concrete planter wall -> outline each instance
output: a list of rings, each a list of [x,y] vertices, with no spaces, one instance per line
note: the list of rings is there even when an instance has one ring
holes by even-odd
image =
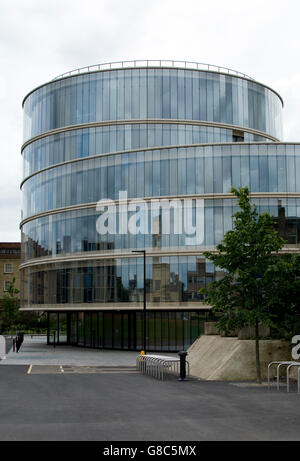
[[[222,337],[218,335],[202,335],[188,350],[188,360],[190,364],[191,375],[206,380],[235,381],[252,380],[256,380],[255,344],[255,340],[239,340],[238,338]],[[269,362],[279,360],[292,360],[291,353],[291,345],[288,341],[278,340],[260,340],[260,354],[262,377],[265,381],[267,378],[267,366]],[[275,376],[275,369],[272,374]]]
[[[205,322],[204,327],[204,331],[205,335],[219,335],[222,337],[237,337],[242,340],[249,339],[254,339],[255,335],[255,327],[245,327],[240,330],[234,330],[228,333],[219,332],[218,328],[216,326],[216,322]],[[259,327],[259,333],[260,337],[266,337],[270,336],[270,328],[261,324]]]

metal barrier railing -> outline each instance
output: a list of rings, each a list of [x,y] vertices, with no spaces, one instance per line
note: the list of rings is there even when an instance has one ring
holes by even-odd
[[[157,379],[163,380],[166,374],[172,375],[180,377],[181,375],[181,360],[178,358],[166,356],[150,355],[139,355],[136,360],[136,366],[137,370],[144,374],[151,376]],[[185,361],[188,369],[187,374],[189,377],[189,362]]]
[[[202,70],[226,73],[226,74],[243,77],[254,81],[254,79],[246,74],[237,71],[230,68],[228,68],[211,64],[188,61],[176,60],[132,60],[128,61],[121,61],[98,64],[78,68],[62,74],[52,79],[55,80],[66,77],[96,71],[107,70],[122,69],[138,67],[156,67],[167,68],[174,67],[193,70]]]

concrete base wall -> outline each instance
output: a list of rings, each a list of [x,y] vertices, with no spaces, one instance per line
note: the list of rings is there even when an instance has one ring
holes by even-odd
[[[203,335],[196,340],[188,350],[188,354],[187,359],[190,365],[190,375],[206,380],[234,381],[235,380],[256,380],[255,349],[255,340],[239,340],[238,338],[222,337],[218,335],[210,336]],[[280,360],[293,360],[291,356],[291,343],[281,340],[260,340],[260,355],[262,378],[267,380],[267,366],[269,362]]]
[[[245,327],[239,331],[238,334],[238,338],[243,340],[248,339],[254,339],[255,337],[255,327]],[[266,337],[270,336],[270,327],[262,325],[259,325],[259,336],[262,337]]]
[[[219,332],[218,328],[216,326],[216,322],[204,322],[204,335],[219,335],[223,337],[237,337],[240,339],[253,339],[255,336],[255,327],[245,327],[240,330],[236,329],[228,333]],[[259,333],[260,337],[266,337],[270,336],[270,328],[267,326],[259,325]]]

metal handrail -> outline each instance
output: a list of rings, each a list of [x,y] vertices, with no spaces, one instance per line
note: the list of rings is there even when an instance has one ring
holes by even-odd
[[[231,75],[243,77],[254,81],[253,78],[245,74],[226,67],[210,64],[178,60],[132,60],[128,61],[118,61],[114,62],[97,64],[90,66],[86,66],[69,71],[55,77],[52,81],[54,81],[66,77],[82,74],[91,72],[109,70],[122,69],[138,67],[138,68],[143,67],[147,68],[150,67],[163,67],[171,68],[169,67],[197,70],[202,70],[225,73]]]

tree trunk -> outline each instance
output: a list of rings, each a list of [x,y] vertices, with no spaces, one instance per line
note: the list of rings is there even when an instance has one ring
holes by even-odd
[[[259,327],[258,320],[256,320],[255,325],[255,340],[256,358],[256,365],[257,377],[257,381],[260,385],[262,383],[261,376],[260,358],[259,347]]]

